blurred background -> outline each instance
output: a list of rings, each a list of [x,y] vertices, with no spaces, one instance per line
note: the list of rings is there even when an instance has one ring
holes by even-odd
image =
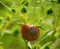
[[[36,40],[34,44],[33,43],[32,48],[29,49],[60,49],[60,45],[59,47],[60,43],[60,37],[59,39],[60,35],[60,0],[0,0],[0,49],[28,49],[26,48],[27,46],[24,40],[21,35],[21,28],[22,24],[26,23],[26,19],[28,24],[39,25],[40,27],[40,35],[38,39],[39,40]],[[30,47],[30,44],[28,44],[28,47]]]

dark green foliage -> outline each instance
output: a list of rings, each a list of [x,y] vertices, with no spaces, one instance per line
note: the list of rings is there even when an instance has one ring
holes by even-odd
[[[25,0],[20,4],[24,4],[26,1],[27,0]]]
[[[11,9],[13,13],[15,13],[15,9]]]
[[[21,13],[26,13],[27,11],[25,7],[23,7],[21,11]]]
[[[2,22],[1,18],[0,20],[0,24]]]
[[[43,49],[49,49],[49,47],[47,46]]]
[[[25,4],[23,5],[28,6],[28,2],[25,0],[20,4]]]
[[[44,30],[46,29],[40,26],[37,26],[40,28]]]
[[[47,15],[50,15],[54,12],[52,11],[54,10],[50,9],[48,10],[47,11]]]
[[[32,49],[29,47],[28,45],[28,49]]]
[[[18,28],[17,30],[14,31],[14,36],[17,36],[19,32]]]
[[[0,9],[4,9],[5,8],[0,2]]]
[[[28,6],[28,2],[27,3],[26,1],[25,6]]]
[[[51,1],[52,3],[56,3],[56,1],[52,0]]]
[[[57,1],[60,5],[60,0],[58,0]]]
[[[11,17],[7,16],[6,20],[10,20],[10,18]]]

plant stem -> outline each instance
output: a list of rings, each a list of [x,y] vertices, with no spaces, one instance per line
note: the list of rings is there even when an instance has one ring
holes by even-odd
[[[11,17],[13,16],[9,16],[10,19],[11,20],[7,20],[6,25],[5,23],[4,28],[3,26],[1,30],[2,34],[1,36],[5,35],[4,34],[4,32],[10,24],[12,18],[10,18]]]
[[[34,5],[33,14],[33,18],[35,15],[35,11],[37,3],[36,1],[38,0],[35,0],[34,2],[35,4]]]
[[[55,34],[56,30],[56,29],[59,23],[59,18],[60,20],[59,15],[55,15],[55,13],[53,13],[53,27],[54,33],[52,34]],[[53,7],[51,7],[55,9],[53,10],[56,10],[54,7],[55,2],[54,4],[53,2]]]
[[[4,7],[10,11],[12,10],[1,1],[0,2]]]

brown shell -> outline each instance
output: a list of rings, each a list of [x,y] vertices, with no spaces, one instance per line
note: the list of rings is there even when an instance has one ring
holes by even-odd
[[[21,31],[22,35],[22,37],[28,41],[32,41],[36,40],[39,36],[40,32],[39,34],[39,28],[37,26],[33,26],[25,24],[26,25],[22,25]]]

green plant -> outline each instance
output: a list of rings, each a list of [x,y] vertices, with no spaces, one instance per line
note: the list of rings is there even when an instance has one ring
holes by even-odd
[[[59,0],[53,0],[55,1],[50,0],[52,1],[44,0],[1,0],[0,3],[0,49],[58,49],[60,48],[59,45],[59,41],[60,37],[59,39],[60,33],[59,35],[60,31],[60,7]],[[23,25],[24,26],[25,25],[26,29],[27,30],[22,30],[22,28],[24,29]],[[27,34],[25,33],[27,32],[28,35],[25,35],[21,34],[23,33]],[[22,31],[26,31],[25,32],[24,32]],[[22,35],[24,36],[23,38]],[[40,32],[40,36],[39,34]],[[32,25],[34,26],[31,26]],[[35,35],[37,36],[34,36]]]

